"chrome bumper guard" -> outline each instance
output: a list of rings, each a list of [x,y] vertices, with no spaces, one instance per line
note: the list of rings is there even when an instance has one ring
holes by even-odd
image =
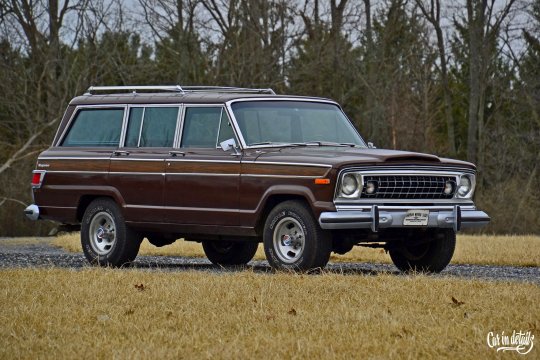
[[[373,232],[377,232],[381,228],[413,228],[415,226],[403,225],[408,209],[397,209],[380,210],[378,205],[373,205],[369,211],[355,210],[345,210],[333,212],[322,212],[319,219],[320,228],[333,230],[338,229],[347,229],[370,228]],[[416,226],[417,227],[444,228],[453,228],[456,232],[461,229],[485,226],[490,222],[490,218],[485,212],[477,210],[462,210],[461,207],[456,205],[452,210],[430,210],[427,226]]]
[[[39,208],[37,205],[33,204],[31,205],[30,205],[24,210],[24,214],[28,217],[27,218],[33,221],[38,220],[39,218],[40,213]]]

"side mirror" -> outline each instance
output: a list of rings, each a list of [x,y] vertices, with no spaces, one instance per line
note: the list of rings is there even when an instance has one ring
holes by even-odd
[[[223,151],[227,151],[231,149],[236,147],[236,143],[233,137],[232,139],[228,139],[220,143],[220,147],[221,147]]]
[[[368,148],[372,149],[376,149],[376,147],[372,142],[368,142],[367,144]]]

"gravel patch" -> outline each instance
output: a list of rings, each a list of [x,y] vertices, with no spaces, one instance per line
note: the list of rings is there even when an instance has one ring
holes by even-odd
[[[70,253],[51,245],[51,240],[44,238],[38,238],[27,241],[20,242],[10,239],[0,238],[0,268],[55,267],[75,269],[90,267],[83,254]],[[224,273],[249,270],[264,273],[272,271],[266,261],[252,261],[246,267],[224,268],[211,264],[207,259],[199,258],[164,256],[139,256],[133,264],[134,268],[152,271],[185,271],[190,270],[220,272]],[[482,265],[449,265],[444,271],[433,277],[443,277],[448,276],[453,277],[481,279],[501,281],[516,281],[536,283],[540,285],[540,268],[533,267],[498,266]],[[373,275],[387,273],[403,276],[392,264],[362,263],[329,263],[325,269],[326,271],[348,275]]]

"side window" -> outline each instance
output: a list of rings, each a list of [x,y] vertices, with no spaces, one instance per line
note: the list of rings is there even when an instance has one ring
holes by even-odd
[[[117,147],[119,143],[123,119],[124,109],[99,109],[85,109],[79,110],[70,128],[61,145],[67,147]]]
[[[190,107],[186,108],[181,146],[185,148],[191,147],[208,148],[215,148],[217,143],[218,135],[223,109],[222,107]],[[223,131],[226,131],[225,127]]]
[[[173,145],[179,107],[133,107],[130,111],[128,124],[125,143],[125,147],[171,147]]]

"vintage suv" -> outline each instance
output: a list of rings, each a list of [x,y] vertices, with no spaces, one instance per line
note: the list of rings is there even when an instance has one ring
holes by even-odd
[[[31,220],[48,219],[80,227],[83,252],[90,262],[108,266],[122,266],[135,260],[143,237],[156,246],[168,245],[178,239],[200,242],[210,262],[222,265],[244,265],[253,258],[259,242],[263,242],[266,255],[271,266],[278,269],[307,270],[326,266],[332,251],[343,255],[357,245],[382,248],[388,251],[393,262],[402,271],[415,270],[440,273],[453,257],[457,230],[488,224],[490,217],[476,208],[472,199],[475,188],[475,166],[469,163],[420,153],[376,149],[364,141],[336,102],[320,98],[276,95],[271,89],[190,86],[128,86],[124,87],[92,87],[82,96],[74,98],[67,108],[50,148],[39,155],[32,179],[34,202],[24,211]]]

